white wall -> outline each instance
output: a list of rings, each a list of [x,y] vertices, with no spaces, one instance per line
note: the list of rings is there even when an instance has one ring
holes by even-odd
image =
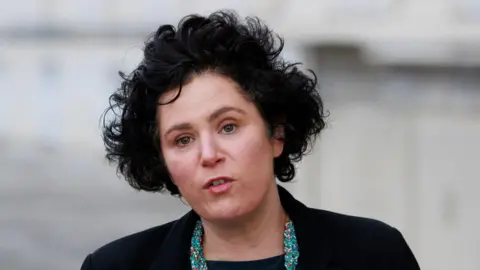
[[[298,182],[292,190],[311,205],[348,214],[371,217],[385,221],[401,230],[417,257],[423,269],[477,269],[479,265],[479,255],[480,235],[476,231],[480,222],[480,198],[477,193],[480,188],[480,175],[477,167],[480,163],[480,80],[476,74],[479,69],[431,68],[420,68],[400,69],[385,67],[373,67],[359,63],[338,51],[331,50],[317,56],[321,85],[328,86],[324,93],[326,107],[330,112],[328,128],[321,137],[313,154],[303,161]]]

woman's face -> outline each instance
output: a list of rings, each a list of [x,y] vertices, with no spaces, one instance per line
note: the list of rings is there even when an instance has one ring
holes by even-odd
[[[183,86],[179,98],[172,103],[158,106],[159,132],[163,156],[172,178],[184,198],[199,215],[208,220],[227,220],[246,215],[257,209],[272,192],[277,192],[274,177],[273,160],[281,154],[284,144],[270,136],[265,123],[255,105],[242,94],[238,85],[224,76],[211,73],[205,73],[195,77],[187,84]],[[160,102],[164,103],[176,95],[179,89],[174,89],[160,97]]]

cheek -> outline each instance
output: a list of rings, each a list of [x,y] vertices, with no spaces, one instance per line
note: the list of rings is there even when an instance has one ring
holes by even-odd
[[[185,158],[182,159],[178,158],[173,158],[166,156],[166,162],[168,170],[171,176],[173,182],[179,189],[183,189],[190,181],[187,181],[187,179],[192,179],[194,173],[192,163],[189,159]]]
[[[260,165],[263,166],[265,162],[270,162],[271,159],[273,159],[271,146],[268,140],[259,136],[250,136],[249,138],[239,145],[238,154],[238,158],[249,164],[252,164],[253,167],[256,167]]]

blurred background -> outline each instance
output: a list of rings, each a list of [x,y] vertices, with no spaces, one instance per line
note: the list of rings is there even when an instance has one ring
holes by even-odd
[[[302,62],[317,73],[326,107],[330,112],[328,126],[311,154],[302,163],[296,181],[284,185],[307,205],[343,213],[380,219],[398,228],[404,235],[424,270],[480,270],[480,172],[480,0],[264,0],[260,1],[180,0],[26,0],[4,1],[0,3],[0,171],[0,268],[7,270],[59,270],[78,269],[87,253],[112,240],[179,217],[189,209],[178,200],[164,195],[133,191],[105,161],[99,126],[99,117],[108,104],[107,98],[119,85],[118,70],[130,72],[141,59],[143,42],[162,23],[174,23],[191,12],[203,14],[222,8],[236,9],[242,16],[257,15],[286,39],[285,59]]]

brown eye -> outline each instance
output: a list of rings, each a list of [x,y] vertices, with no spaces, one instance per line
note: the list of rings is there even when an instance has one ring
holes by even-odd
[[[237,126],[233,124],[227,124],[222,127],[222,132],[225,134],[229,134],[235,132],[237,128]]]
[[[176,145],[181,146],[179,147],[184,147],[193,141],[193,138],[192,137],[184,136],[185,137],[181,137],[176,140]]]

